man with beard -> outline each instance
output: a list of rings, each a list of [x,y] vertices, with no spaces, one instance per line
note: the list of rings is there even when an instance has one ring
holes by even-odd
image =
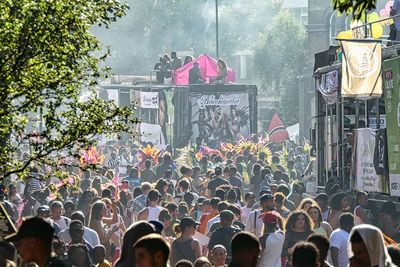
[[[253,235],[249,233],[245,232],[241,232],[236,234],[232,240],[231,244],[232,256],[232,260],[228,267],[253,267],[257,266],[260,252],[260,244],[257,238]]]

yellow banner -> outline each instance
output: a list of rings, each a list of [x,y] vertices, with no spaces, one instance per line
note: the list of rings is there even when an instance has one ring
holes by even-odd
[[[376,42],[365,42],[343,41],[341,43],[343,49],[342,72],[342,82],[341,95],[344,97],[354,97],[364,99],[372,98],[381,96],[382,92],[382,78],[381,73],[382,69],[381,50],[381,44]]]

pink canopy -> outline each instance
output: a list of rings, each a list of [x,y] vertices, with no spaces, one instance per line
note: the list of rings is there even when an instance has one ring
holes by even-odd
[[[209,83],[209,79],[217,76],[217,60],[211,57],[206,54],[202,54],[191,62],[183,66],[175,71],[174,76],[176,85],[188,85],[189,76],[189,72],[192,67],[194,62],[198,62],[199,64],[202,78],[205,79],[205,83]],[[228,68],[228,73],[225,82],[235,82],[235,72],[232,68]]]

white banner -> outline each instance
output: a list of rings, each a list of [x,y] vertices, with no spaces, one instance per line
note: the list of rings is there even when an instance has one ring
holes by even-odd
[[[390,194],[391,196],[395,196],[399,197],[400,195],[400,174],[389,174],[390,186]]]
[[[383,186],[381,177],[377,174],[374,163],[375,141],[375,137],[376,133],[374,129],[366,128],[355,130],[355,152],[355,161],[353,166],[355,166],[355,188],[371,192],[383,192]]]
[[[159,105],[158,92],[140,92],[140,102],[139,107],[144,108],[158,109]]]
[[[151,142],[154,146],[156,144],[159,149],[164,149],[166,145],[165,138],[162,132],[161,126],[157,124],[153,124],[143,123],[144,122],[140,123],[140,140],[143,142]]]

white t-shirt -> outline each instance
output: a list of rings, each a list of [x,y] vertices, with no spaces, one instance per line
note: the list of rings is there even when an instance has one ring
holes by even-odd
[[[241,220],[243,223],[247,223],[249,216],[250,213],[252,209],[245,206],[241,208]]]
[[[69,218],[62,216],[61,216],[59,220],[55,221],[56,220],[53,220],[55,224],[56,223],[59,226],[60,230],[61,231],[62,231],[68,228],[70,223],[71,222]]]
[[[100,243],[98,235],[95,231],[87,227],[84,227],[84,230],[83,239],[87,241],[90,245],[94,247],[100,245]],[[58,236],[60,239],[62,241],[67,244],[71,242],[71,238],[69,232],[69,228],[67,228],[59,233]]]
[[[263,223],[262,219],[258,217],[262,214],[261,210],[255,210],[251,212],[250,212],[247,223],[245,227],[245,231],[249,232],[255,235],[256,237],[260,237],[262,235]]]
[[[349,263],[348,253],[348,249],[349,233],[339,228],[335,230],[331,233],[330,240],[330,246],[338,249],[338,267],[347,267]]]

